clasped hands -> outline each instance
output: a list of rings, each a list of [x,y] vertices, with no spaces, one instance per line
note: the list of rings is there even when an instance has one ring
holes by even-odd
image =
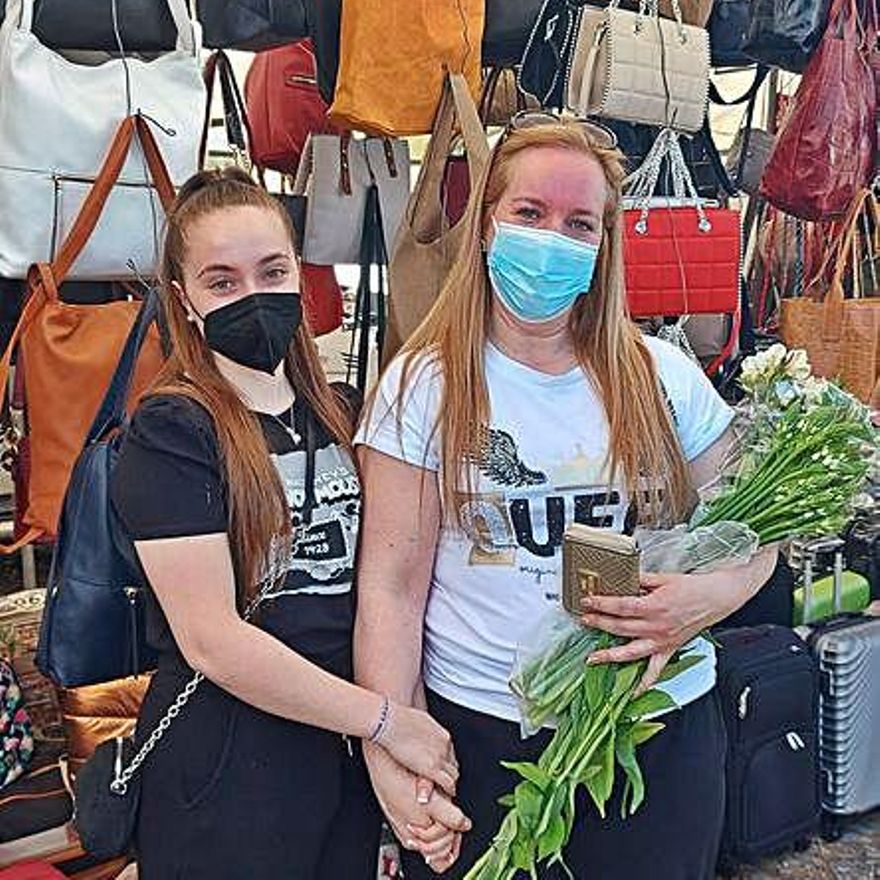
[[[398,840],[407,849],[420,853],[433,871],[440,874],[449,869],[459,857],[462,834],[471,829],[471,822],[454,802],[457,780],[457,768],[451,783],[444,788],[424,777],[417,776],[400,764],[382,747],[364,742],[364,753],[374,790],[381,808]]]

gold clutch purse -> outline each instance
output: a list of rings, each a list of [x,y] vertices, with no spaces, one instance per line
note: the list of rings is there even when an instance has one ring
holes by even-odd
[[[639,568],[639,551],[632,537],[578,524],[572,524],[566,528],[563,538],[563,575],[562,594],[563,606],[570,614],[581,614],[581,597],[592,594],[609,595],[639,595],[640,589]]]

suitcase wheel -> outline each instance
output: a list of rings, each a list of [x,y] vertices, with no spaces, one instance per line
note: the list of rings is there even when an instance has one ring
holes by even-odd
[[[827,842],[834,842],[840,839],[843,833],[842,824],[838,817],[826,813],[822,815],[821,828],[821,834],[823,839]]]

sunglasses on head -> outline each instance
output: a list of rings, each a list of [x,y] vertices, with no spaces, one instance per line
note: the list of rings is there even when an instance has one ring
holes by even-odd
[[[502,139],[506,139],[510,132],[522,130],[542,125],[555,124],[566,121],[575,122],[584,128],[598,146],[610,149],[617,148],[617,136],[612,130],[594,121],[574,116],[562,116],[551,111],[543,110],[523,110],[514,115],[505,127]]]

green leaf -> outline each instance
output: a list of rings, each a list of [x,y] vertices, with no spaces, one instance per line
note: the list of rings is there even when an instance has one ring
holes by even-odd
[[[583,690],[586,700],[586,708],[592,713],[602,706],[607,697],[611,670],[608,665],[598,665],[596,666],[586,666],[583,678]]]
[[[526,780],[533,783],[539,789],[543,791],[547,787],[551,780],[549,775],[538,765],[528,762],[514,762],[500,761],[502,766],[515,772]]]
[[[698,664],[704,660],[704,655],[687,655],[671,662],[666,665],[658,679],[658,683],[667,681],[672,679]]]
[[[522,870],[533,872],[535,865],[535,855],[533,842],[530,836],[525,835],[521,833],[517,835],[511,846],[512,861],[515,867]]]
[[[565,824],[561,816],[558,812],[553,812],[547,828],[538,840],[538,859],[543,860],[561,850],[566,834]]]
[[[619,697],[630,691],[642,674],[644,663],[640,661],[626,664],[617,668],[612,695],[612,699]]]
[[[632,790],[631,805],[629,809],[630,816],[640,806],[644,798],[645,789],[643,776],[635,756],[635,747],[632,730],[619,732],[615,746],[615,753],[618,764],[623,768]]]
[[[614,779],[614,737],[609,737],[608,742],[602,747],[596,772],[591,772],[586,778],[582,779],[601,817],[605,819],[605,805],[612,791]]]
[[[659,722],[647,721],[639,721],[632,729],[632,742],[637,746],[649,740],[655,735],[665,728],[665,724]]]
[[[535,784],[526,781],[518,784],[514,790],[515,806],[520,821],[530,833],[535,830],[539,822],[543,798],[543,793]]]
[[[627,705],[625,712],[626,717],[633,719],[639,719],[646,715],[675,708],[677,704],[669,695],[662,691],[653,689],[642,694]]]
[[[509,792],[498,798],[497,802],[500,806],[504,807],[511,808],[515,806],[515,799],[513,793]]]

